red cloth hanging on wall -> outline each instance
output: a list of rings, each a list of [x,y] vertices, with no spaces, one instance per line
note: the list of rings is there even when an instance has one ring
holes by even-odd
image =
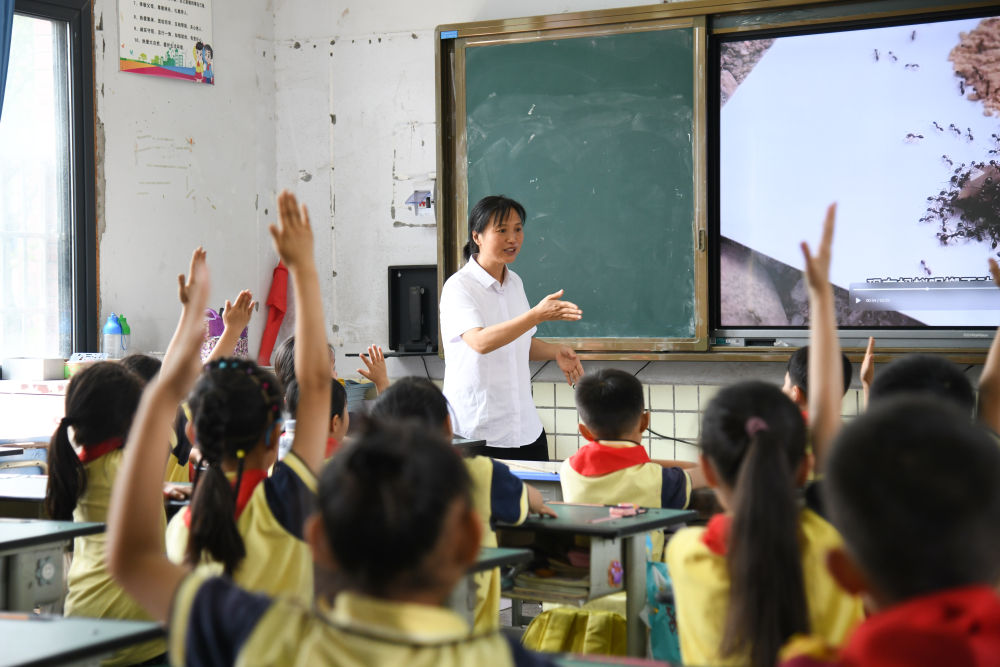
[[[270,365],[273,348],[281,325],[287,310],[288,269],[280,261],[273,271],[272,282],[266,303],[268,307],[267,318],[261,341],[257,363],[266,366]]]

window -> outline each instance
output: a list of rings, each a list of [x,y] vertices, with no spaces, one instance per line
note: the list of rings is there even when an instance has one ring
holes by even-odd
[[[93,93],[90,3],[77,0],[26,1],[16,0],[7,80],[0,126],[0,359],[15,356],[68,357],[73,351],[96,350],[96,238],[94,220]]]

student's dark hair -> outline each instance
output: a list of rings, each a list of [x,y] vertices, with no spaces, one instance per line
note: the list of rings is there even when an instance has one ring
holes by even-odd
[[[72,377],[66,391],[65,402],[65,414],[50,440],[48,451],[48,467],[49,471],[44,508],[50,518],[58,520],[71,520],[78,499],[86,491],[87,481],[85,469],[69,439],[68,428],[72,426],[76,445],[85,450],[113,438],[126,439],[142,393],[142,380],[117,362],[99,362],[80,371]]]
[[[152,380],[161,368],[162,362],[158,359],[149,355],[138,353],[132,353],[120,360],[120,364],[137,375],[143,380],[144,384]]]
[[[593,373],[586,374],[576,383],[575,394],[576,406],[581,420],[596,437],[603,440],[611,440],[620,438],[635,426],[642,414],[644,407],[643,387],[640,381],[631,374],[621,370],[610,368],[605,368]]]
[[[908,396],[887,398],[847,425],[836,438],[827,461],[824,494],[832,521],[842,535],[847,548],[879,591],[897,602],[946,589],[972,585],[994,586],[1000,577],[1000,451],[994,436],[955,406],[928,396]]]
[[[330,420],[335,416],[342,416],[347,406],[347,395],[344,387],[337,379],[331,379],[331,391]],[[286,387],[285,396],[285,408],[293,420],[296,414],[299,398],[299,383],[293,378]]]
[[[730,599],[721,649],[723,655],[748,654],[753,667],[774,666],[781,646],[792,634],[809,632],[809,620],[799,543],[797,491],[793,474],[805,455],[806,429],[801,413],[791,400],[773,385],[755,381],[739,383],[722,389],[704,411],[700,445],[723,482],[732,489],[732,517],[727,556],[727,567],[730,579]]]
[[[339,452],[321,472],[318,495],[321,515],[331,550],[348,586],[372,596],[384,597],[402,590],[412,591],[427,590],[436,565],[423,562],[437,544],[448,509],[456,500],[471,505],[471,481],[461,457],[440,434],[403,422],[385,422],[369,421],[358,439]],[[399,545],[406,545],[406,558],[399,558]]]
[[[277,437],[273,443],[268,442],[274,425],[281,417],[282,393],[280,383],[273,374],[245,359],[227,358],[208,363],[189,398],[197,444],[202,454],[202,464],[208,467],[196,477],[190,509],[190,531],[185,560],[190,567],[199,564],[205,552],[215,561],[222,563],[227,574],[231,575],[246,554],[245,546],[237,529],[234,513],[246,455],[263,439],[267,445],[277,446]],[[238,465],[236,484],[231,486],[222,468],[224,460],[236,461]]]
[[[396,381],[385,391],[379,395],[371,409],[370,416],[377,420],[397,420],[410,419],[425,425],[436,432],[442,432],[449,415],[448,402],[442,391],[429,379],[417,377],[405,377]]]
[[[808,397],[809,386],[808,371],[809,345],[800,348],[791,355],[786,368],[792,384],[800,389],[804,396]],[[843,380],[843,393],[846,394],[850,387],[852,378],[853,368],[851,363],[845,354],[841,353]]]
[[[499,226],[513,210],[518,216],[522,224],[526,222],[526,213],[524,207],[516,201],[503,195],[489,195],[479,200],[470,212],[468,226],[468,241],[463,250],[465,261],[478,251],[478,247],[473,240],[473,233],[482,233],[488,225]]]
[[[890,396],[905,394],[927,394],[939,398],[947,399],[970,415],[975,405],[975,393],[971,383],[958,366],[945,358],[934,355],[922,354],[914,354],[894,361],[878,371],[870,388],[869,400],[870,404],[879,402]]]
[[[294,357],[295,341],[295,336],[293,335],[285,339],[278,347],[275,351],[273,357],[273,363],[274,373],[280,381],[283,387],[288,387],[295,378],[295,361]],[[332,358],[334,352],[333,347],[328,343],[328,348]]]

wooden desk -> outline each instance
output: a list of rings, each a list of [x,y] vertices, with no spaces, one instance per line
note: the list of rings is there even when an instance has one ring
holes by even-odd
[[[504,566],[530,562],[534,555],[530,549],[522,548],[506,548],[482,547],[476,561],[468,570],[468,576],[463,577],[456,586],[449,597],[448,606],[463,617],[472,625],[476,602],[476,585],[473,575],[480,572]]]
[[[17,456],[23,455],[24,452],[23,448],[12,446],[0,446],[0,457]]]
[[[590,505],[554,504],[553,508],[558,514],[557,518],[531,516],[520,526],[503,524],[499,525],[505,532],[558,533],[591,537],[591,587],[608,588],[604,571],[594,574],[604,566],[595,555],[599,553],[604,560],[620,546],[621,560],[626,596],[627,648],[629,656],[643,657],[646,652],[646,632],[640,617],[646,598],[646,561],[644,541],[646,533],[690,520],[697,516],[694,511],[651,508],[637,516],[610,519],[607,506]],[[544,595],[517,596],[507,592],[506,597],[525,600],[566,602],[565,598],[549,598]],[[608,590],[598,594],[605,594],[616,591]]]
[[[2,613],[0,617],[0,646],[4,646],[0,661],[3,665],[22,667],[74,663],[97,664],[99,658],[107,656],[120,648],[162,637],[165,633],[163,627],[153,621],[132,621],[78,618],[66,618],[59,616]]]
[[[72,538],[103,532],[105,528],[104,523],[18,519],[0,519],[0,569],[4,575],[0,579],[0,609],[30,611],[40,606],[52,606],[54,610],[61,610],[62,601],[65,595],[64,553]]]

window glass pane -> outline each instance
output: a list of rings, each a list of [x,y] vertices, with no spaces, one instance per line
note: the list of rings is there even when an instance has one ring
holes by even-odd
[[[73,330],[71,125],[68,53],[68,25],[62,22],[15,14],[3,110],[0,119],[0,359],[17,356],[67,357],[72,351]]]

